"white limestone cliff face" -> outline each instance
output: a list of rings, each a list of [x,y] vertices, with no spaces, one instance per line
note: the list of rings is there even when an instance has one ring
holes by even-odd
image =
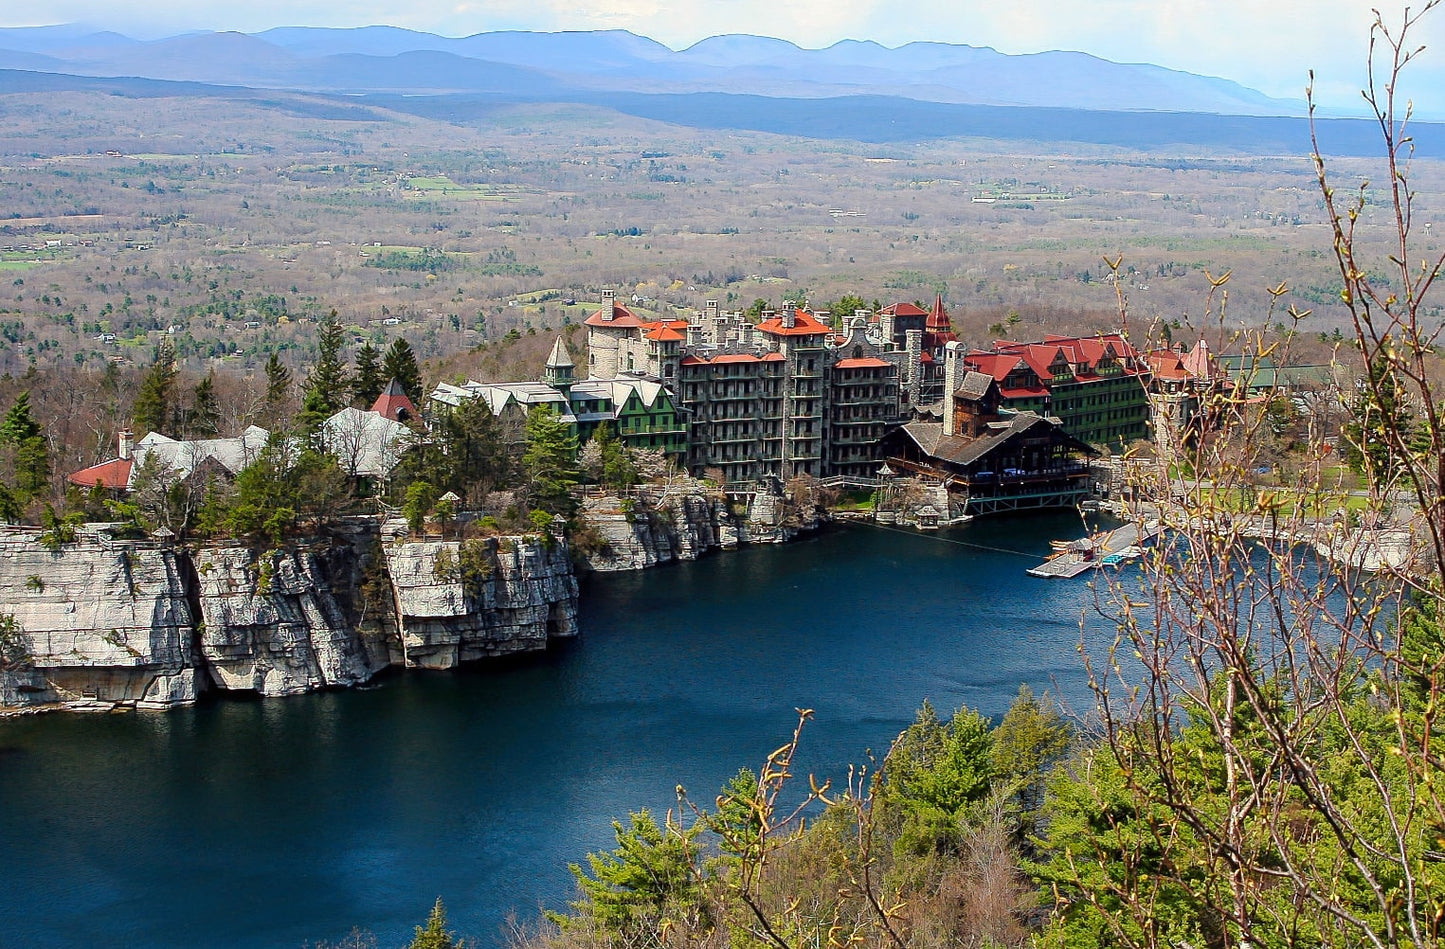
[[[599,572],[637,570],[676,560],[693,560],[713,548],[731,548],[741,543],[783,543],[802,531],[817,528],[826,518],[825,512],[808,498],[794,498],[775,485],[770,491],[766,485],[745,502],[730,503],[722,494],[698,481],[686,479],[666,485],[642,485],[623,497],[613,494],[585,496],[579,518],[591,531],[590,543],[577,554],[582,567]]]
[[[152,544],[132,544],[92,538],[51,550],[39,543],[37,531],[9,530],[0,535],[0,614],[11,615],[29,662],[0,675],[0,706],[64,702],[77,704],[118,703],[148,707],[167,707],[194,701],[199,690],[192,639],[193,619],[176,553]]]
[[[385,649],[367,643],[342,606],[330,571],[314,549],[257,552],[247,547],[207,547],[194,553],[203,625],[198,634],[199,652],[210,678],[221,689],[254,691],[266,696],[287,695],[364,683],[389,662]]]
[[[574,636],[577,632],[577,585],[566,543],[533,536],[506,536],[466,541],[466,547],[455,541],[402,542],[386,545],[385,555],[396,598],[396,619],[405,665],[442,670],[473,659],[545,648],[548,639]]]
[[[487,577],[438,581],[434,562],[443,548],[456,560],[458,543],[399,544],[383,552],[372,525],[346,540],[262,553],[244,546],[205,547],[195,551],[146,542],[83,540],[52,552],[39,543],[37,530],[0,530],[0,618],[13,617],[12,647],[0,663],[0,712],[47,708],[167,707],[191,702],[207,687],[277,696],[359,684],[393,663],[439,669],[474,659],[546,647],[549,638],[576,635],[577,588],[566,544],[532,537],[477,540]]]

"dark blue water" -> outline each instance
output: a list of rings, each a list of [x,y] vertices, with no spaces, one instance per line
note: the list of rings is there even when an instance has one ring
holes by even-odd
[[[526,922],[573,895],[566,863],[612,845],[610,821],[643,806],[665,811],[679,782],[705,803],[740,765],[756,766],[792,732],[796,706],[817,710],[804,738],[802,770],[840,777],[871,749],[881,755],[927,697],[944,713],[966,703],[994,716],[1005,710],[1021,681],[1087,703],[1077,646],[1092,596],[1084,581],[1042,581],[1023,573],[1035,560],[946,543],[948,539],[1045,554],[1051,537],[1080,535],[1078,516],[983,521],[934,537],[855,526],[780,547],[749,549],[641,573],[595,578],[583,586],[582,639],[531,660],[460,672],[396,674],[370,690],[261,701],[217,701],[181,711],[97,716],[54,715],[0,723],[0,947],[271,947],[339,940],[355,926],[377,933],[383,946],[402,944],[438,895],[445,899],[454,928],[487,944],[497,941],[509,912]]]

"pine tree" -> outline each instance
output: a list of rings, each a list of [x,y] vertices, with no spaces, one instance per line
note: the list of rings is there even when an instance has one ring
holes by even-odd
[[[300,421],[303,430],[309,434],[317,432],[322,424],[346,404],[347,382],[345,368],[340,355],[344,332],[335,309],[318,323],[318,359],[307,378]]]
[[[28,391],[22,391],[0,424],[0,443],[19,445],[25,441],[41,434],[41,426],[33,418]]]
[[[1358,473],[1362,473],[1371,484],[1384,485],[1391,480],[1400,460],[1401,449],[1393,439],[1398,438],[1408,446],[1414,437],[1415,421],[1402,380],[1383,355],[1369,365],[1369,378],[1361,382],[1358,395],[1350,406],[1351,419],[1342,426],[1345,462]]]
[[[277,354],[272,353],[266,363],[265,370],[267,385],[265,400],[269,409],[274,410],[283,405],[289,394],[292,382],[292,375],[289,369],[281,363]]]
[[[575,507],[569,490],[580,482],[580,476],[576,463],[577,447],[576,435],[557,413],[546,407],[538,406],[529,413],[526,423],[526,445],[523,455],[523,465],[530,482],[533,506],[549,513],[570,516]]]
[[[426,927],[416,927],[415,937],[407,949],[462,949],[463,943],[457,940],[454,934],[446,929],[446,916],[443,902],[439,897],[431,910]]]
[[[352,404],[367,410],[373,405],[385,386],[387,379],[382,373],[379,354],[368,340],[358,351],[355,360],[355,368],[351,384]]]
[[[132,419],[138,434],[154,431],[166,434],[172,429],[174,390],[176,376],[175,355],[168,341],[163,341],[157,351],[152,365],[143,379],[132,408]]]
[[[189,436],[199,438],[212,438],[219,434],[221,415],[214,388],[214,373],[209,373],[196,386],[193,394],[192,407],[189,413],[187,426]]]
[[[409,398],[415,403],[420,400],[422,385],[420,369],[413,349],[404,338],[398,337],[387,350],[382,368],[382,374],[385,381],[395,379]]]

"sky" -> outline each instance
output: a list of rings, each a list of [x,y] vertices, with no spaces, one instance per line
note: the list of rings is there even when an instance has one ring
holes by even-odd
[[[1272,96],[1301,99],[1312,67],[1320,102],[1335,106],[1358,105],[1374,7],[1378,5],[1387,24],[1398,25],[1405,7],[1394,0],[973,0],[511,0],[139,0],[48,0],[40,5],[0,0],[0,27],[81,21],[146,39],[193,29],[255,31],[290,25],[349,27],[382,24],[456,36],[503,29],[560,30],[626,29],[679,49],[714,34],[747,33],[777,37],[814,49],[845,39],[870,39],[891,47],[923,39],[988,47],[1010,54],[1074,49],[1119,62],[1142,62],[1235,80]],[[1403,85],[1432,112],[1445,112],[1445,9],[1429,13],[1412,36],[1429,47]]]

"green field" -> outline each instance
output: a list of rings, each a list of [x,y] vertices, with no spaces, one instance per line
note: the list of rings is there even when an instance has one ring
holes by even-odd
[[[440,197],[468,201],[505,201],[514,196],[540,193],[532,189],[488,184],[456,184],[446,174],[407,178],[407,186],[410,190],[410,197],[417,199]]]

